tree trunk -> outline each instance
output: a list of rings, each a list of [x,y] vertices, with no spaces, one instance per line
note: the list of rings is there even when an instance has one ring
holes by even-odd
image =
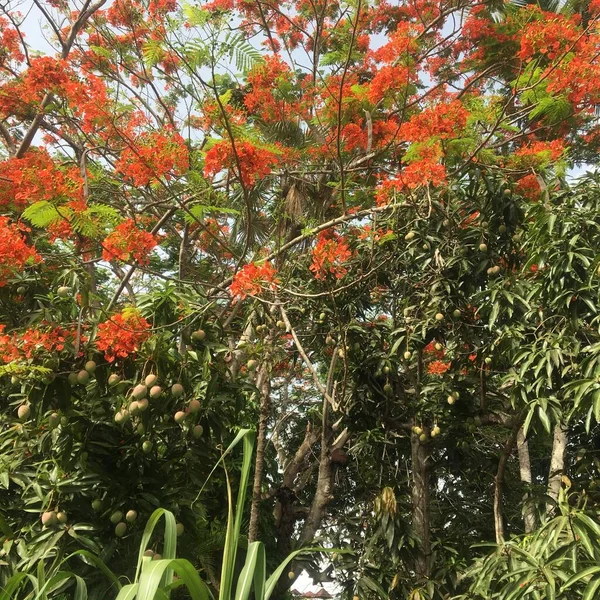
[[[552,515],[555,509],[561,487],[562,477],[564,473],[565,463],[565,457],[567,442],[567,430],[561,423],[554,426],[553,439],[553,445],[548,480],[547,494],[553,501],[546,504],[546,510],[548,515]]]
[[[347,429],[342,432],[336,441],[330,447],[330,429],[327,416],[329,401],[324,396],[321,433],[320,437],[321,445],[318,467],[318,473],[315,493],[303,524],[299,537],[295,546],[299,548],[312,542],[326,514],[327,506],[333,498],[333,477],[335,468],[330,457],[330,453],[333,449],[343,447],[349,436]],[[280,578],[275,591],[274,598],[282,598],[300,574],[304,568],[302,564],[295,561],[291,565],[288,577],[284,575]]]
[[[301,473],[311,476],[312,468],[307,459],[313,448],[320,440],[320,430],[315,428],[309,421],[307,425],[303,441],[290,461],[284,467],[282,485],[275,495],[277,501],[274,512],[278,554],[280,559],[284,559],[293,549],[293,537],[296,525],[299,519],[308,513],[308,509],[297,504],[297,496],[304,487],[303,482],[297,480]]]
[[[497,544],[503,544],[505,535],[504,522],[502,512],[503,504],[502,500],[504,477],[508,460],[513,451],[517,439],[518,433],[521,428],[521,420],[517,420],[513,426],[510,437],[507,441],[500,457],[494,483],[494,501],[493,505],[494,511],[494,521],[496,541]]]
[[[298,540],[300,546],[312,542],[317,531],[325,514],[326,507],[332,498],[332,484],[333,466],[330,459],[329,436],[329,429],[327,416],[328,408],[328,402],[326,398],[323,399],[323,409],[321,435],[321,449],[318,472],[316,491],[309,511]]]
[[[511,433],[504,447],[499,459],[497,470],[494,480],[494,495],[493,504],[495,535],[497,544],[502,544],[504,541],[505,531],[502,511],[503,507],[503,485],[507,462],[512,453],[523,424],[524,412],[512,419],[512,426]]]
[[[530,486],[532,483],[532,476],[528,444],[522,426],[517,433],[517,448],[519,460],[520,472],[520,480]],[[536,519],[534,507],[531,503],[529,490],[524,497],[524,510],[523,515],[525,532],[530,533],[536,529]]]
[[[420,442],[418,435],[412,434],[411,439],[412,473],[412,528],[419,541],[415,563],[415,572],[420,579],[429,577],[431,569],[431,548],[429,502],[429,470],[428,461],[430,457],[430,449],[428,445]]]
[[[256,541],[258,534],[258,526],[262,493],[262,481],[267,427],[270,414],[270,364],[264,363],[260,368],[257,378],[257,386],[260,396],[260,408],[258,430],[256,444],[256,453],[251,510],[248,537],[249,543]]]
[[[189,225],[185,223],[180,244],[178,260],[178,277],[180,281],[183,281],[187,275],[186,271],[187,261],[187,249],[189,238]],[[182,329],[179,336],[179,353],[184,356],[186,349],[184,329]],[[178,286],[183,293],[183,286],[180,282]]]

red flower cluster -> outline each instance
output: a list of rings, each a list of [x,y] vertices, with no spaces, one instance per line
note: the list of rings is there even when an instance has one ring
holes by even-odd
[[[59,239],[62,240],[66,240],[72,237],[74,233],[74,231],[69,221],[62,219],[60,221],[53,223],[49,224],[47,228],[49,242],[54,242]]]
[[[137,2],[129,0],[115,0],[105,12],[106,17],[109,23],[115,27],[130,28],[140,24],[143,21],[142,6]]]
[[[438,186],[442,185],[446,183],[446,171],[445,166],[441,163],[427,158],[416,161],[406,166],[400,175],[400,178],[405,188],[412,189],[427,185]]]
[[[415,74],[408,67],[401,65],[386,65],[378,68],[369,86],[368,98],[374,105],[385,97],[394,94],[405,89],[415,78]]]
[[[443,154],[440,142],[432,144],[419,144],[417,150],[412,152],[411,160],[394,179],[383,179],[377,189],[375,200],[379,207],[387,204],[394,199],[396,194],[428,185],[437,186],[446,184],[447,173],[444,165],[441,161]]]
[[[247,295],[258,296],[262,291],[264,287],[271,287],[278,282],[275,268],[268,262],[264,262],[260,264],[252,263],[243,266],[235,275],[229,289],[233,296],[237,298],[244,299]]]
[[[27,266],[41,261],[41,257],[34,249],[27,245],[26,241],[19,228],[16,224],[10,222],[7,217],[0,217],[0,287],[6,285],[7,279]]]
[[[189,169],[189,153],[182,136],[176,132],[166,129],[162,131],[140,136],[130,147],[125,149],[116,165],[116,170],[132,180],[134,185],[141,186],[154,182],[164,176],[167,180],[174,175],[181,175]]]
[[[389,229],[385,230],[382,228],[373,229],[372,227],[367,225],[357,232],[357,236],[359,240],[368,240],[378,242],[385,238],[393,235],[393,230]]]
[[[234,9],[235,5],[235,0],[213,0],[204,5],[204,10],[213,11],[230,11]]]
[[[42,328],[27,330],[19,336],[17,343],[22,353],[25,358],[31,358],[41,351],[50,352],[64,350],[67,344],[73,344],[76,338],[77,330],[69,330],[59,326],[44,326],[42,323]]]
[[[496,25],[485,5],[472,6],[463,24],[462,32],[463,34],[462,39],[457,42],[454,52],[455,57],[461,52],[466,52],[470,59],[474,60],[478,59],[481,60],[486,55],[486,44],[492,42],[499,42],[507,44],[513,39],[510,35],[498,33]]]
[[[57,352],[63,351],[66,346],[74,344],[77,336],[77,330],[69,330],[60,326],[52,326],[45,322],[36,328],[31,328],[21,333],[14,332],[10,335],[4,333],[5,326],[0,324],[0,362],[7,363],[24,359],[31,359],[42,353]]]
[[[340,136],[342,138],[346,152],[351,152],[356,149],[364,150],[367,147],[368,137],[367,133],[362,126],[356,123],[348,123],[341,129]]]
[[[297,102],[291,103],[286,99],[283,93],[279,91],[280,86],[288,84],[292,78],[291,68],[277,55],[266,56],[264,62],[253,68],[248,75],[247,80],[251,87],[251,91],[244,97],[244,104],[250,112],[257,113],[262,120],[268,123],[279,121],[289,120],[291,116],[298,113],[299,107]]]
[[[531,166],[539,168],[545,168],[562,157],[566,149],[562,140],[554,140],[549,142],[543,141],[536,141],[522,147],[515,152],[513,161],[517,166],[522,168]]]
[[[197,245],[203,252],[218,251],[225,258],[231,258],[231,254],[218,244],[218,240],[226,240],[229,234],[229,227],[226,223],[222,224],[215,218],[209,217],[204,220],[204,227],[198,232]],[[190,227],[190,233],[200,228],[195,224]]]
[[[4,17],[0,17],[0,46],[3,50],[0,54],[0,65],[5,69],[8,62],[13,60],[19,62],[21,62],[24,58],[21,47],[20,37],[16,29],[12,28],[8,19]]]
[[[435,347],[437,342],[433,340],[423,348],[423,352],[426,363],[425,368],[427,373],[431,375],[442,375],[450,369],[451,365],[451,361],[446,361],[442,360],[445,356],[446,353],[443,347],[439,350]]]
[[[396,29],[390,34],[388,43],[368,54],[366,63],[372,62],[371,68],[374,74],[368,88],[368,99],[375,104],[384,98],[405,90],[408,85],[418,79],[417,69],[412,64],[409,69],[407,58],[418,53],[418,45],[417,41],[418,35],[422,30],[422,26],[406,22],[396,23]]]
[[[0,363],[7,364],[17,360],[20,358],[20,353],[14,342],[14,337],[4,333],[6,326],[4,325],[0,325]]]
[[[444,357],[445,353],[444,349],[438,350],[435,348],[436,342],[432,341],[423,348],[423,354],[440,359]]]
[[[207,100],[201,107],[202,112],[202,116],[191,116],[188,120],[191,127],[209,132],[208,131],[212,128],[224,127],[226,121],[234,125],[241,125],[247,122],[247,111],[230,104],[224,105],[224,111],[222,111],[218,103]]]
[[[446,103],[440,103],[434,106],[426,108],[414,115],[400,127],[400,137],[408,141],[415,142],[429,141],[433,138],[447,139],[459,136],[461,131],[465,127],[469,113],[460,101],[454,100]]]
[[[27,118],[29,108],[41,102],[47,93],[51,93],[70,102],[75,107],[90,104],[90,89],[82,83],[65,60],[43,56],[30,59],[30,65],[21,78],[7,83],[0,87],[0,114],[7,116],[21,115]]]
[[[148,6],[148,12],[153,16],[158,16],[163,15],[169,12],[173,12],[177,10],[178,5],[177,0],[151,0]]]
[[[309,268],[313,272],[316,279],[322,280],[326,278],[328,274],[332,274],[339,279],[343,277],[349,271],[344,265],[352,256],[352,252],[344,238],[334,231],[328,230],[320,233],[318,237],[317,242],[312,254],[312,263]]]
[[[389,42],[385,44],[373,52],[373,57],[379,62],[393,63],[398,62],[398,59],[404,59],[419,50],[417,41],[418,37],[423,31],[423,26],[405,21],[397,23],[395,29],[389,34]]]
[[[251,187],[259,180],[271,174],[272,167],[278,163],[280,159],[279,155],[272,151],[264,148],[259,148],[247,141],[236,141],[235,146],[239,163],[239,167],[229,141],[223,140],[216,143],[207,153],[205,157],[204,176],[213,177],[223,169],[231,169],[239,176],[244,186]]]
[[[530,8],[532,18],[523,30],[520,42],[521,47],[518,56],[523,60],[529,60],[537,54],[545,55],[550,61],[568,51],[577,51],[578,42],[581,43],[581,29],[578,25],[578,17],[566,17],[562,15],[543,11],[537,7]]]
[[[433,375],[442,375],[448,371],[451,367],[451,363],[440,360],[434,360],[426,366],[427,373]]]
[[[103,242],[103,251],[102,256],[104,260],[134,261],[141,264],[148,264],[149,260],[149,255],[152,250],[157,244],[156,238],[150,233],[137,228],[135,222],[131,219],[127,219],[116,227]]]
[[[0,163],[0,206],[14,207],[20,209],[35,202],[43,200],[53,200],[65,198],[76,199],[82,197],[83,181],[79,168],[75,166],[65,168],[60,166],[50,156],[46,150],[40,149],[32,149],[22,158],[10,158]]]
[[[147,340],[150,335],[151,325],[133,308],[128,308],[113,316],[108,320],[98,325],[95,343],[97,348],[104,353],[105,359],[109,362],[113,362],[118,358],[126,358],[135,354],[143,342]]]
[[[521,178],[517,183],[517,191],[524,197],[532,201],[538,201],[541,194],[541,187],[537,175],[532,173]]]

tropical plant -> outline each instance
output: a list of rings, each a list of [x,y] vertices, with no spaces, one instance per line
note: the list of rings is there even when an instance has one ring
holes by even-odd
[[[84,580],[90,598],[104,597],[111,582],[79,552],[91,552],[111,571],[137,582],[133,562],[147,521],[157,508],[168,510],[180,525],[176,560],[190,560],[213,595],[219,590],[228,529],[228,479],[217,470],[197,500],[208,473],[240,429],[257,429],[247,520],[249,543],[264,542],[269,571],[295,551],[314,546],[352,548],[349,554],[293,561],[273,593],[283,600],[303,570],[317,583],[335,580],[344,596],[443,599],[468,592],[464,571],[485,552],[476,545],[533,533],[554,517],[566,474],[592,515],[598,502],[600,390],[599,191],[597,168],[600,145],[600,2],[560,4],[461,0],[326,0],[177,2],[173,0],[35,0],[23,15],[16,0],[0,4],[0,588],[17,572],[39,588],[62,570]],[[228,474],[237,482],[242,467],[234,461]]]
[[[189,560],[177,557],[177,539],[180,534],[178,525],[172,512],[164,509],[158,509],[153,512],[144,529],[138,552],[134,581],[125,585],[121,585],[121,578],[112,573],[100,559],[88,551],[78,551],[61,561],[65,563],[75,557],[84,558],[101,571],[112,584],[109,592],[118,590],[116,600],[151,600],[168,598],[172,590],[184,585],[193,600],[211,600],[215,597]],[[237,500],[234,507],[231,485],[227,477],[228,516],[218,596],[219,600],[246,600],[252,595],[257,600],[269,600],[280,578],[291,561],[301,554],[316,551],[320,549],[301,549],[290,554],[267,579],[265,550],[263,542],[257,541],[248,544],[244,562],[238,570],[237,554],[242,542],[241,528],[246,500],[254,442],[254,433],[250,430],[241,430],[222,455],[221,463],[241,441],[243,445],[243,455]],[[55,565],[55,571],[49,578],[45,572],[44,561],[39,561],[36,576],[24,572],[13,575],[0,592],[0,600],[9,600],[19,597],[45,600],[70,589],[75,600],[88,598],[86,581],[80,576],[70,571],[60,570],[61,564]],[[164,524],[161,555],[149,548],[150,541],[162,517]],[[239,574],[234,591],[235,576],[239,569]]]
[[[559,499],[560,514],[549,520],[530,535],[516,537],[493,549],[490,554],[479,559],[465,572],[465,577],[471,581],[468,592],[455,598],[484,599],[498,598],[516,600],[527,598],[553,600],[557,598],[592,600],[597,597],[600,586],[599,546],[600,526],[596,511],[591,513],[585,509],[585,500],[575,498],[581,506],[571,506],[567,492],[562,490]]]

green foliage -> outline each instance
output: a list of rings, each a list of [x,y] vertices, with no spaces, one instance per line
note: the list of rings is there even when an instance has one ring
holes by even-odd
[[[35,227],[43,228],[55,223],[61,221],[63,217],[55,205],[45,200],[34,203],[25,209],[22,216],[27,220]]]
[[[600,177],[589,175],[574,183],[563,176],[579,160],[597,165],[598,134],[592,81],[597,34],[587,2],[542,2],[543,10],[581,13],[567,23],[517,1],[435,7],[425,2],[396,6],[352,0],[344,3],[239,3],[111,2],[75,21],[71,3],[53,2],[51,11],[40,10],[55,36],[64,60],[20,55],[17,15],[0,19],[6,46],[2,51],[2,211],[19,230],[24,248],[41,255],[0,265],[0,600],[133,599],[283,599],[302,567],[318,582],[335,581],[344,600],[553,599],[590,600],[600,593],[598,504],[600,471]],[[123,260],[103,261],[104,238],[126,218],[155,236],[156,249],[138,251],[136,233],[110,241],[123,246]],[[248,143],[247,164],[216,164],[214,180],[204,174],[204,157],[217,145],[230,158],[232,140]],[[312,543],[347,551],[299,559]],[[142,332],[115,323],[118,316],[139,313]],[[258,542],[247,543],[243,531],[258,514]],[[257,488],[251,511],[246,503],[253,465]],[[256,461],[249,430],[259,424]],[[44,156],[21,147],[44,142]],[[262,45],[279,56],[267,65]],[[164,146],[148,147],[149,139],[166,139]],[[573,64],[586,74],[571,81]]]
[[[45,228],[66,220],[76,232],[89,237],[100,235],[105,232],[108,226],[117,224],[121,219],[117,210],[110,206],[99,204],[89,204],[84,211],[76,211],[66,206],[56,205],[44,200],[32,204],[24,210],[22,216],[36,228]]]
[[[177,558],[177,524],[174,516],[170,511],[159,508],[152,513],[144,529],[137,554],[137,564],[133,581],[125,585],[109,570],[100,558],[87,551],[78,551],[64,558],[50,577],[46,576],[44,559],[37,562],[37,576],[31,575],[25,571],[16,573],[8,579],[0,595],[0,600],[13,600],[20,597],[35,600],[46,600],[50,594],[72,590],[74,600],[85,600],[89,595],[85,579],[73,572],[57,569],[76,557],[84,558],[106,576],[118,592],[115,600],[159,600],[170,597],[170,591],[184,585],[192,600],[213,600],[213,595],[191,562],[187,559]],[[227,476],[228,515],[218,600],[248,600],[252,591],[255,600],[269,600],[279,579],[290,562],[300,554],[311,550],[305,549],[291,553],[267,579],[264,545],[260,542],[254,542],[248,545],[245,560],[241,568],[234,594],[233,585],[238,563],[236,559],[242,536],[241,528],[251,467],[254,439],[254,433],[249,430],[240,430],[209,475],[209,479],[216,469],[241,441],[243,445],[243,455],[237,500],[234,507],[231,485]],[[162,541],[161,558],[157,559],[148,555],[151,539],[156,537],[155,530],[162,517],[164,521],[164,531],[161,537]],[[48,556],[48,549],[44,549],[44,557]]]
[[[560,515],[548,521],[531,535],[517,537],[494,549],[489,554],[479,559],[467,570],[465,577],[471,582],[467,593],[455,598],[481,600],[495,598],[506,600],[518,600],[527,598],[551,600],[561,598],[588,600],[594,599],[600,586],[599,547],[600,525],[596,511],[588,511],[582,506],[570,506],[567,494],[563,491],[559,500]]]
[[[248,73],[254,66],[264,61],[263,55],[253,45],[248,42],[243,34],[234,32],[226,34],[222,48],[224,52],[228,54],[229,59],[233,61],[238,71],[244,74]]]

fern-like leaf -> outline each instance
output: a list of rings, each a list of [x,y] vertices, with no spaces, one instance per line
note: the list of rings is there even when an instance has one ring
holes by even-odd
[[[243,34],[228,35],[225,41],[226,46],[229,50],[229,58],[234,61],[236,68],[241,72],[246,73],[252,69],[257,64],[264,62],[262,54],[254,47],[244,39]]]
[[[30,206],[23,212],[22,217],[31,223],[31,225],[37,228],[44,228],[59,221],[63,218],[55,206],[49,202],[44,200],[35,203]]]
[[[198,204],[190,208],[188,212],[185,213],[184,217],[187,222],[191,224],[203,220],[206,214],[224,214],[236,216],[241,213],[237,210],[232,208],[228,208],[215,206],[210,206]]]
[[[152,67],[159,63],[163,59],[165,52],[162,46],[160,41],[152,40],[145,43],[143,47],[142,51],[144,62],[147,66]]]
[[[551,125],[558,123],[570,115],[572,111],[571,105],[566,98],[562,97],[557,98],[550,96],[543,98],[534,109],[530,112],[530,118],[534,120],[539,118],[544,120]]]

